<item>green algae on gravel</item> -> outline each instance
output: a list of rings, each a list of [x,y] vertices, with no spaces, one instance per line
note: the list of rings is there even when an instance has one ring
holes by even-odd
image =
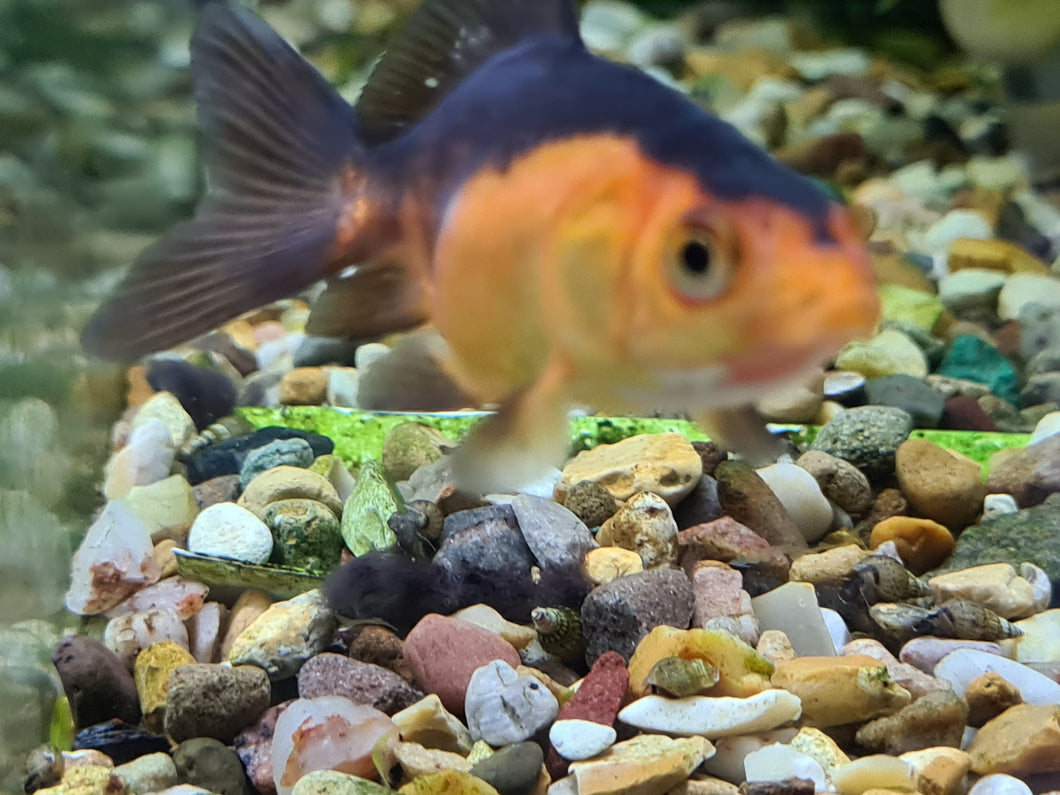
[[[331,438],[335,445],[335,454],[355,470],[367,461],[381,459],[384,440],[391,429],[404,422],[415,422],[433,427],[455,440],[460,440],[478,422],[490,415],[485,412],[412,413],[366,412],[326,407],[285,407],[277,409],[246,407],[236,411],[256,428],[278,425],[317,433]],[[679,432],[691,441],[706,441],[710,437],[694,423],[679,419],[614,417],[573,417],[570,421],[572,454],[602,444],[610,444],[638,434]],[[1026,446],[1030,434],[1017,434],[917,429],[910,434],[914,438],[923,438],[967,456],[985,468],[991,456],[1001,449]],[[773,426],[789,433],[798,445],[810,444],[817,437],[818,426]]]
[[[179,575],[187,579],[200,582],[209,586],[212,599],[221,601],[238,596],[242,591],[251,589],[264,591],[275,599],[287,599],[320,586],[324,580],[322,574],[281,566],[265,564],[259,565],[195,553],[175,548]]]

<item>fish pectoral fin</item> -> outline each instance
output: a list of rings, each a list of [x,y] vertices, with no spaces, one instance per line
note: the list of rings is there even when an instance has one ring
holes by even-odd
[[[497,413],[476,426],[453,454],[453,469],[457,484],[463,490],[480,493],[514,491],[540,480],[551,468],[562,464],[569,452],[570,438],[564,389],[569,379],[570,368],[566,362],[556,359],[547,366],[537,382],[503,402]]]
[[[448,345],[434,329],[424,328],[409,333],[397,342],[389,352],[376,359],[362,370],[359,378],[357,403],[360,408],[371,411],[447,411],[473,407],[477,405],[446,372],[442,364],[448,355]]]
[[[373,70],[356,106],[359,136],[370,145],[394,139],[424,117],[454,87],[491,57],[532,37],[561,37],[580,44],[577,4],[572,0],[426,0],[417,10]]]
[[[314,303],[306,328],[307,333],[317,336],[351,338],[369,338],[414,328],[426,322],[428,316],[423,288],[412,278],[408,269],[399,265],[369,265],[356,267],[351,274],[330,279],[324,291]]]
[[[788,446],[783,438],[774,434],[769,431],[763,418],[751,405],[734,408],[722,409],[700,413],[694,416],[695,422],[708,433],[712,441],[724,448],[740,454],[741,458],[753,466],[758,467],[775,463],[780,456],[788,452]]]
[[[256,16],[215,3],[205,8],[191,44],[191,68],[210,194],[193,219],[178,225],[141,255],[115,294],[102,305],[82,333],[85,350],[107,358],[128,360],[187,341],[251,309],[289,295],[324,277],[327,272],[344,199],[338,187],[339,176],[357,149],[352,109],[299,54]]]

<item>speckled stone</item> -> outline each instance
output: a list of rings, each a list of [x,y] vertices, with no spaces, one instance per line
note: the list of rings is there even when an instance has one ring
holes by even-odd
[[[265,670],[271,679],[277,680],[295,674],[304,662],[324,649],[330,641],[337,619],[328,608],[320,591],[313,590],[271,606],[251,623],[235,640],[229,653],[229,660],[235,665],[255,665]]]
[[[173,753],[173,759],[181,781],[201,787],[209,792],[221,795],[244,795],[248,792],[247,781],[240,759],[235,752],[217,739],[201,737],[187,740],[181,743]]]
[[[266,672],[256,666],[234,666],[195,664],[177,668],[170,677],[165,718],[165,732],[178,742],[198,737],[211,737],[227,743],[260,716],[269,705],[271,690]]]
[[[923,696],[894,714],[873,720],[862,725],[856,733],[856,742],[865,750],[897,756],[906,752],[939,746],[960,747],[968,714],[968,707],[952,690],[940,690]]]
[[[844,410],[823,426],[812,446],[813,450],[820,450],[849,462],[866,474],[870,481],[884,481],[894,475],[895,458],[898,448],[908,437],[913,428],[913,418],[905,411],[890,407],[868,406]]]
[[[967,457],[941,447],[925,439],[907,439],[898,447],[895,462],[899,487],[910,504],[919,515],[940,523],[957,532],[972,523],[978,515],[987,492],[981,478],[979,465]]]
[[[581,609],[581,620],[586,643],[586,660],[594,661],[607,651],[616,651],[628,660],[640,640],[656,626],[663,625],[686,628],[691,620],[694,606],[694,595],[690,582],[683,572],[670,569],[659,569],[629,575],[596,588],[586,597]]]
[[[669,506],[661,497],[649,492],[642,492],[632,496],[618,511],[601,526],[596,539],[603,546],[615,546],[634,551],[640,556],[644,569],[676,565],[678,557],[677,535],[678,529]]]
[[[871,505],[873,495],[871,486],[863,473],[849,462],[819,450],[810,450],[800,456],[795,463],[810,473],[817,482],[825,496],[848,514],[855,516],[865,513]]]
[[[423,698],[423,694],[394,672],[380,666],[362,662],[335,653],[321,653],[309,659],[298,672],[298,693],[301,698],[315,698],[320,696],[337,695],[343,696],[356,703],[370,705],[390,716]]]
[[[305,499],[287,499],[271,503],[265,510],[262,520],[271,532],[274,543],[272,557],[275,562],[291,567],[327,573],[339,564],[343,547],[343,539],[338,519],[326,505],[318,501]]]

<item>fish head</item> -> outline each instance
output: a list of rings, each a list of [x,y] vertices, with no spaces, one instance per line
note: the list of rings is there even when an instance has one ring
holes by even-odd
[[[568,295],[582,310],[578,340],[572,333],[565,343],[591,351],[598,361],[607,361],[626,403],[636,406],[696,410],[744,404],[806,375],[853,338],[872,333],[880,310],[869,258],[849,212],[836,202],[825,202],[826,218],[809,218],[798,209],[763,196],[721,199],[705,191],[693,174],[643,159],[638,173],[623,182],[611,172],[592,204],[568,209],[558,226],[556,255]]]

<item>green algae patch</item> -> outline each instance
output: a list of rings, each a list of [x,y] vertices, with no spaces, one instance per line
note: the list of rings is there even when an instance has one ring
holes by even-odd
[[[323,574],[286,567],[264,564],[259,565],[195,553],[180,549],[173,549],[177,558],[178,572],[184,578],[203,583],[210,588],[211,598],[223,601],[229,601],[245,590],[251,589],[264,591],[274,599],[284,600],[319,587],[323,581]]]
[[[490,416],[489,412],[410,413],[376,413],[326,407],[286,407],[276,409],[248,407],[237,409],[237,413],[257,428],[275,425],[299,429],[327,436],[335,442],[335,452],[350,468],[357,469],[370,460],[381,460],[386,435],[401,423],[414,422],[434,428],[455,441],[461,440],[475,424]],[[589,416],[570,418],[571,455],[604,444],[611,444],[639,434],[678,432],[691,441],[709,440],[708,434],[691,421],[679,419]],[[911,438],[922,438],[967,456],[985,468],[991,456],[1002,449],[1026,446],[1030,434],[1017,434],[919,429],[912,432]],[[820,432],[818,426],[772,425],[772,430],[787,432],[798,446],[809,446]]]

